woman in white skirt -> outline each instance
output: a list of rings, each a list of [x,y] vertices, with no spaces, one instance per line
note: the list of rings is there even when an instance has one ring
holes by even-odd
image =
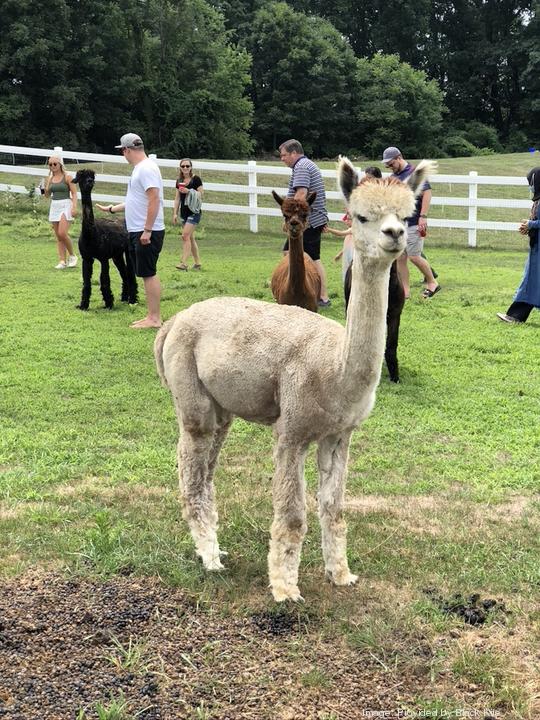
[[[77,191],[70,175],[66,172],[61,158],[52,155],[48,160],[49,174],[45,186],[45,195],[51,198],[49,217],[57,242],[57,249],[59,261],[54,269],[64,269],[68,267],[74,267],[77,263],[77,257],[74,253],[72,240],[69,236],[69,226],[77,211]]]

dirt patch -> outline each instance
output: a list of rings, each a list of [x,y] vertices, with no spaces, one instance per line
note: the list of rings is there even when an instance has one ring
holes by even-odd
[[[473,524],[480,531],[487,521],[513,523],[528,516],[531,523],[540,524],[540,514],[534,507],[535,497],[512,495],[504,502],[497,504],[466,502],[442,496],[393,496],[366,495],[347,498],[346,507],[348,511],[367,515],[378,512],[386,513],[398,519],[404,528],[411,533],[437,535],[447,531],[449,513],[460,519],[469,526]]]
[[[143,720],[204,718],[208,720],[284,720],[288,718],[349,720],[366,717],[365,711],[386,710],[386,717],[398,717],[398,709],[418,697],[427,680],[419,675],[392,681],[367,655],[348,646],[341,636],[331,637],[321,631],[318,619],[296,606],[269,606],[226,616],[220,606],[200,605],[197,598],[152,579],[117,578],[101,583],[49,574],[6,581],[0,585],[0,717],[15,720],[63,720],[77,717],[78,710],[85,709],[87,718],[97,718],[95,702],[106,703],[123,693],[131,712]]]

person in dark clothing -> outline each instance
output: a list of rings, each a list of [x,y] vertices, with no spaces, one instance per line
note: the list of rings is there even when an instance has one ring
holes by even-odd
[[[530,188],[533,202],[529,219],[523,220],[519,227],[519,233],[529,236],[529,251],[521,282],[515,294],[513,302],[505,313],[497,313],[497,317],[501,320],[508,323],[522,323],[527,320],[533,308],[540,308],[540,259],[539,244],[540,222],[540,167],[535,167],[526,175]]]

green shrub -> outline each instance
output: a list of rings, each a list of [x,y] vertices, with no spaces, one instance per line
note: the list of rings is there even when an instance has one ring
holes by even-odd
[[[469,157],[478,154],[478,148],[463,137],[459,135],[451,135],[445,139],[442,145],[443,150],[449,157]]]

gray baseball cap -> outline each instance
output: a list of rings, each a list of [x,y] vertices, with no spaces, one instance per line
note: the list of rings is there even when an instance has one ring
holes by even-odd
[[[133,133],[127,133],[122,136],[120,140],[120,144],[114,147],[118,149],[123,148],[129,148],[140,149],[144,148],[144,144],[141,138],[137,134]]]
[[[389,162],[393,160],[402,154],[400,150],[396,147],[391,146],[386,148],[383,153],[382,162],[385,163]]]

